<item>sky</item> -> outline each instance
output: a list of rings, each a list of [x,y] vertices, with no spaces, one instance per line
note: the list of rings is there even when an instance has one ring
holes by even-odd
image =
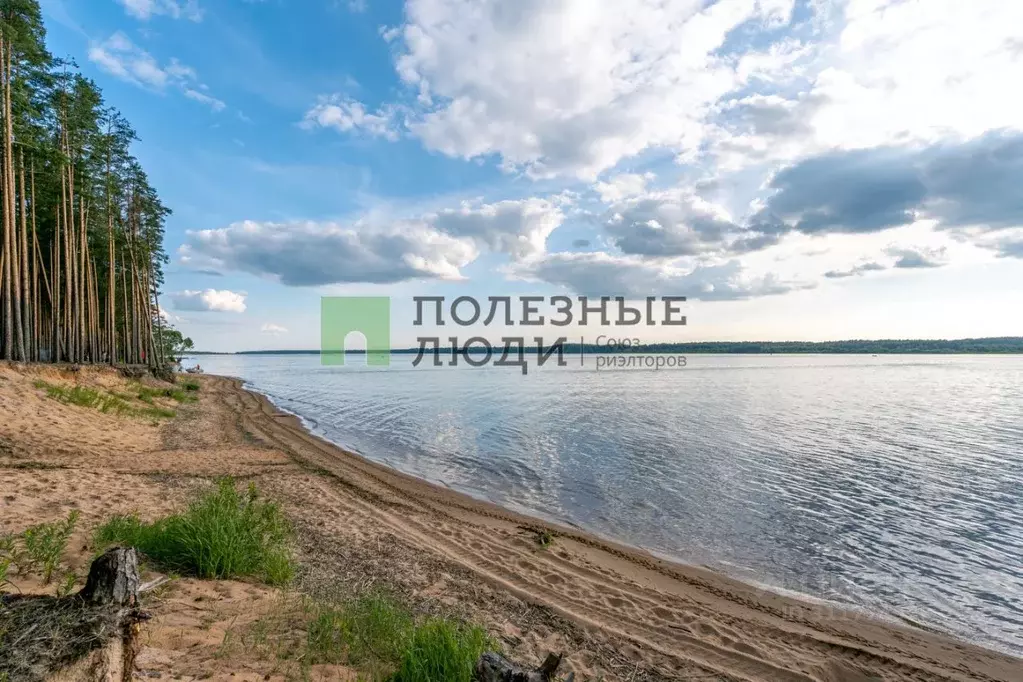
[[[391,296],[393,346],[415,346],[413,296],[508,296],[686,296],[686,327],[644,326],[625,335],[650,340],[821,340],[855,338],[952,338],[1023,335],[1023,2],[1004,0],[513,0],[42,0],[50,50],[73,58],[139,132],[135,152],[168,207],[166,280],[161,302],[168,319],[206,351],[319,347],[320,298],[337,295]]]

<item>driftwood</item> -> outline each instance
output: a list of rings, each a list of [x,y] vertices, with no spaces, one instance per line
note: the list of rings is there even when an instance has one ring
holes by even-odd
[[[137,556],[134,549],[112,548],[92,563],[85,587],[76,594],[63,597],[40,595],[0,595],[0,630],[5,633],[0,639],[0,679],[35,681],[49,680],[56,681],[120,682],[131,678],[135,651],[134,642],[139,622],[145,617],[138,608],[139,581]]]
[[[555,679],[555,674],[562,661],[562,655],[549,654],[540,667],[534,670],[523,668],[509,661],[496,652],[485,652],[478,659],[475,668],[475,679],[481,682],[550,682]],[[574,679],[574,675],[570,673],[565,681],[569,682]]]

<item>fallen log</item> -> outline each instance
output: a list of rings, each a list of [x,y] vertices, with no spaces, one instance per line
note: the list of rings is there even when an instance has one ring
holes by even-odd
[[[534,670],[521,667],[509,661],[496,652],[484,652],[477,661],[475,668],[475,678],[480,682],[550,682],[555,679],[556,672],[561,663],[563,655],[549,654],[540,667]],[[574,679],[574,674],[570,673],[565,681],[569,682]]]

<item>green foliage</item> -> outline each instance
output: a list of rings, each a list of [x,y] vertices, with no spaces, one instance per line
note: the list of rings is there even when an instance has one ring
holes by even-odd
[[[215,490],[200,497],[192,503],[184,513],[163,518],[151,524],[144,523],[136,516],[116,516],[101,526],[94,537],[99,548],[114,544],[134,546],[150,559],[168,570],[210,579],[255,576],[270,584],[278,585],[290,582],[294,575],[295,565],[290,546],[291,528],[279,506],[275,503],[261,499],[252,484],[243,495],[238,491],[232,479],[226,478],[219,481]]]
[[[69,595],[73,591],[78,576],[72,571],[68,571],[63,577],[61,583],[57,586],[56,595],[59,599]]]
[[[50,582],[60,563],[80,516],[78,510],[72,510],[64,520],[31,526],[19,534],[6,534],[0,538],[0,586],[8,580],[7,576],[11,567],[16,566],[20,574],[39,573],[46,583]]]
[[[142,418],[173,418],[176,412],[153,404],[151,397],[147,401],[141,393],[136,397],[144,402],[150,403],[148,407],[137,407],[128,402],[134,397],[114,392],[108,393],[100,390],[78,385],[67,387],[51,384],[38,379],[34,384],[36,388],[45,390],[48,397],[63,403],[97,409],[103,413]],[[175,391],[183,398],[178,402],[191,402],[190,397],[179,391]],[[166,391],[174,392],[173,388]]]
[[[519,527],[521,531],[532,535],[536,543],[541,547],[545,549],[553,545],[555,537],[554,533],[545,527],[534,525],[525,525]]]
[[[138,399],[151,405],[154,398],[167,398],[172,399],[179,403],[188,403],[197,401],[196,397],[177,387],[163,387],[157,388],[141,385],[133,388]]]
[[[308,649],[311,662],[334,663],[348,663],[352,665],[362,665],[383,662],[394,662],[400,660],[404,645],[408,640],[414,628],[414,621],[410,614],[392,600],[382,595],[368,595],[340,605],[328,604],[315,606],[308,627]]]
[[[183,389],[189,392],[197,392],[201,390],[201,385],[198,381],[194,380],[185,380],[181,385]]]
[[[406,645],[398,668],[392,678],[392,682],[472,682],[475,663],[481,654],[493,645],[483,628],[463,624],[445,619],[431,619],[415,629]]]
[[[418,621],[404,608],[388,596],[373,594],[341,603],[313,603],[309,608],[309,619],[306,625],[307,643],[301,658],[309,664],[326,663],[347,665],[359,669],[360,679],[416,682],[458,682],[471,680],[474,665],[480,654],[496,646],[482,628],[443,618],[430,618]]]
[[[150,338],[147,317],[156,306],[155,295],[163,281],[163,265],[168,261],[163,245],[165,219],[169,214],[131,150],[137,135],[127,121],[105,102],[98,84],[80,74],[73,59],[54,58],[46,49],[46,36],[39,0],[1,0],[0,5],[0,31],[9,68],[0,87],[0,107],[6,111],[0,165],[10,182],[2,205],[4,221],[16,230],[19,206],[27,212],[31,233],[23,247],[15,242],[0,283],[0,298],[6,313],[0,320],[0,358],[81,362],[151,362],[159,354]],[[36,241],[39,263],[63,295],[38,299],[44,319],[73,320],[55,329],[60,333],[35,340],[32,325],[18,313],[32,302],[27,286],[12,292],[12,281],[28,275],[19,271],[19,261],[33,264]],[[93,322],[77,320],[67,313],[94,302],[103,314],[103,329]],[[122,295],[125,289],[149,293],[128,305]],[[91,263],[94,270],[92,280],[68,265]],[[98,340],[113,336],[116,340],[113,358]],[[70,226],[74,228],[73,239],[66,243]]]
[[[182,333],[165,322],[161,322],[162,328],[161,333],[163,344],[163,353],[165,358],[172,362],[178,361],[182,355],[194,348],[193,340],[188,337],[184,337]]]

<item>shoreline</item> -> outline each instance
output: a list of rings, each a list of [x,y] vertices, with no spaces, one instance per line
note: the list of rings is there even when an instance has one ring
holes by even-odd
[[[238,388],[264,400],[274,409],[295,419],[309,435],[338,450],[346,456],[356,458],[365,463],[408,478],[418,483],[462,496],[475,503],[485,504],[506,513],[520,516],[529,523],[548,526],[562,534],[578,533],[596,542],[619,548],[625,552],[633,552],[668,565],[710,573],[721,578],[737,582],[752,589],[803,602],[819,607],[847,611],[854,617],[876,620],[889,625],[904,626],[908,624],[913,628],[949,637],[984,649],[1009,654],[1004,651],[968,640],[929,624],[917,624],[910,618],[893,613],[881,613],[853,604],[846,604],[796,590],[787,589],[746,577],[731,574],[724,568],[689,562],[684,559],[644,547],[631,544],[583,527],[568,520],[541,516],[537,512],[513,509],[487,498],[482,498],[439,481],[434,481],[406,472],[374,459],[327,437],[313,420],[278,404],[274,397],[258,389],[245,379],[235,376],[208,374],[213,377],[238,382]]]
[[[206,375],[229,386],[234,391],[249,396],[248,419],[259,424],[273,440],[291,441],[306,452],[288,452],[292,456],[311,455],[317,465],[332,464],[366,477],[369,482],[416,501],[445,516],[459,516],[468,523],[544,527],[554,531],[559,541],[577,544],[600,563],[607,563],[628,580],[649,584],[658,592],[673,593],[690,601],[709,602],[724,612],[751,610],[772,629],[795,630],[788,635],[811,639],[831,650],[841,650],[857,659],[875,658],[883,679],[913,679],[892,672],[923,674],[926,679],[1019,679],[1023,672],[1023,660],[893,616],[878,614],[802,594],[795,596],[734,578],[714,569],[661,558],[649,552],[579,529],[530,516],[388,467],[326,440],[305,426],[303,418],[275,405],[268,396],[244,386],[244,379]],[[832,661],[832,672],[808,673],[757,660],[740,642],[724,636],[726,650],[735,644],[734,655],[697,638],[679,634],[678,639],[688,659],[706,669],[751,680],[870,680],[870,673],[858,666]],[[580,614],[571,607],[521,589],[503,576],[486,576],[525,600],[538,600],[585,627],[610,627],[609,623]],[[613,629],[616,635],[629,637],[654,649],[666,648],[654,637]],[[948,667],[941,661],[951,653],[955,663]],[[742,617],[730,612],[728,620]],[[974,662],[964,670],[965,661]]]
[[[550,652],[566,654],[562,669],[581,682],[663,682],[677,679],[728,682],[969,682],[1017,682],[1023,678],[1023,659],[923,629],[881,619],[828,602],[789,595],[732,578],[713,569],[671,561],[573,527],[542,520],[403,473],[332,444],[237,379],[210,375],[189,376],[201,385],[186,402],[159,397],[155,403],[171,412],[158,417],[122,415],[53,399],[46,386],[75,387],[128,398],[143,385],[103,366],[0,365],[0,536],[74,516],[80,519],[61,565],[79,579],[93,556],[92,532],[115,514],[137,514],[146,523],[179,511],[223,476],[257,488],[262,496],[278,504],[291,522],[299,573],[286,591],[249,581],[177,578],[145,606],[154,616],[145,626],[135,668],[142,677],[285,682],[300,673],[293,625],[305,600],[343,599],[382,590],[419,616],[451,618],[483,627],[511,660],[535,666]],[[345,665],[324,664],[307,671],[318,681],[352,679]],[[20,573],[12,590],[50,594],[55,587]],[[167,385],[147,378],[151,390],[165,390]],[[139,410],[152,404],[134,401]]]

